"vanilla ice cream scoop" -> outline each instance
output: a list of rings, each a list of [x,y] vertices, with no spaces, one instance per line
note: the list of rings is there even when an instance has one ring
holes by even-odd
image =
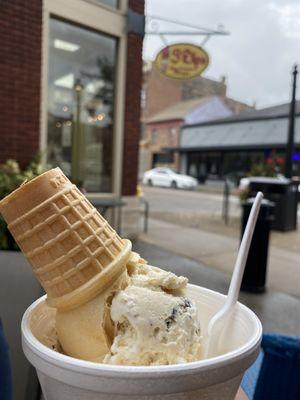
[[[104,359],[104,363],[126,365],[164,365],[188,362],[199,359],[201,346],[200,326],[195,303],[185,296],[185,287],[187,283],[187,279],[145,264],[137,264],[131,272],[131,283],[123,290],[118,292],[112,300],[111,311],[111,318],[115,325],[116,335],[109,353]]]

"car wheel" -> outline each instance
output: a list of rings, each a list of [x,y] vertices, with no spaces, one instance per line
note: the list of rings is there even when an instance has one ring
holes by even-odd
[[[148,183],[147,181],[148,185],[149,186],[153,186],[153,183],[151,179],[148,179]]]
[[[172,181],[171,184],[171,186],[170,187],[174,189],[177,189],[177,182],[176,181]]]

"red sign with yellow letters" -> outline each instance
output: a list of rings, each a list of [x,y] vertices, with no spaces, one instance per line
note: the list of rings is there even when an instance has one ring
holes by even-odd
[[[162,49],[157,55],[154,63],[157,69],[164,75],[170,78],[182,80],[194,78],[202,73],[207,67],[209,63],[209,57],[205,50],[199,46],[185,43],[179,43],[170,45]]]

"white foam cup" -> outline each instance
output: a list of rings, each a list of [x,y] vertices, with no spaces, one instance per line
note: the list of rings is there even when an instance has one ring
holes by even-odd
[[[45,295],[32,304],[24,314],[22,322],[22,342],[24,352],[30,363],[36,368],[44,396],[46,400],[167,400],[233,400],[235,396],[245,371],[255,360],[259,352],[262,330],[261,323],[254,313],[238,302],[224,333],[215,357],[189,363],[164,366],[119,366],[93,363],[73,358],[57,352],[49,348],[38,340],[34,333],[38,327],[34,324],[39,324],[48,329],[55,321],[53,308],[46,319],[45,312]],[[193,285],[188,285],[187,296],[195,300],[198,307],[202,332],[205,332],[209,320],[225,301],[225,296],[213,291]]]

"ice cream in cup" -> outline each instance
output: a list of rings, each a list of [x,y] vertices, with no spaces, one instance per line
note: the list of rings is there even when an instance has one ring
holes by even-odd
[[[65,176],[60,169],[56,168],[45,173],[22,186],[0,202],[0,211],[8,223],[9,228],[47,294],[31,305],[25,313],[22,322],[22,342],[26,357],[36,368],[46,400],[101,399],[198,399],[234,399],[244,372],[251,364],[258,354],[262,330],[259,320],[251,310],[238,303],[226,326],[213,358],[204,359],[202,341],[208,322],[225,301],[225,296],[204,288],[188,284],[187,279],[147,264],[138,254],[131,252],[131,242],[120,237],[77,188]]]

